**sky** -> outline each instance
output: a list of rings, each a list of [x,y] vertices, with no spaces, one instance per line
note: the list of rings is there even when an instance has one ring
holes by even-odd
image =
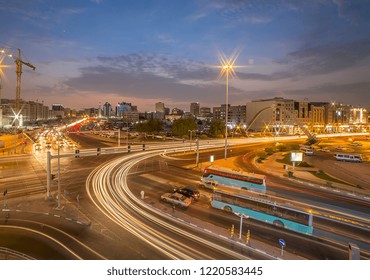
[[[35,66],[35,71],[23,64],[21,98],[28,101],[38,101],[50,106],[54,103],[61,103],[66,107],[77,109],[96,107],[107,102],[114,106],[119,102],[128,102],[136,105],[141,112],[155,110],[155,102],[162,102],[171,109],[175,107],[188,111],[192,102],[199,102],[201,107],[215,107],[226,103],[226,77],[219,74],[220,57],[235,57],[236,75],[229,77],[228,101],[232,105],[244,105],[252,100],[279,97],[290,98],[300,101],[320,101],[341,103],[364,107],[370,106],[370,0],[161,0],[26,0],[0,0],[0,48],[16,55],[21,48],[21,59]],[[0,55],[1,97],[15,99],[16,76],[14,59]]]

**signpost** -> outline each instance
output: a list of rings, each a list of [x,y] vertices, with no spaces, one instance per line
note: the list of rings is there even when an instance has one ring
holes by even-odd
[[[301,152],[291,152],[291,160],[293,167],[292,171],[294,172],[296,162],[302,162],[303,158],[303,153]]]
[[[281,256],[283,256],[284,249],[283,249],[286,245],[285,241],[283,239],[279,239],[279,244],[281,247]]]

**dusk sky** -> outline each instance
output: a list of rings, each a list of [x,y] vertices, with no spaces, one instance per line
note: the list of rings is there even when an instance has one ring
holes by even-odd
[[[240,53],[235,64],[245,66],[237,69],[237,77],[229,79],[229,104],[234,105],[243,105],[252,100],[278,96],[298,100],[337,102],[362,106],[370,106],[370,0],[166,0],[145,1],[141,0],[0,0],[0,47],[16,55],[19,47],[22,52],[22,60],[36,66],[36,72],[23,65],[21,98],[28,101],[42,101],[49,106],[53,103],[61,103],[66,107],[78,109],[93,107],[109,102],[113,105],[123,101],[137,105],[140,112],[154,110],[154,103],[161,101],[169,108],[177,107],[189,111],[190,102],[199,102],[201,107],[213,107],[225,103],[225,78],[218,78],[219,55],[231,56],[234,52]],[[3,56],[1,73],[2,97],[15,99],[15,64],[11,58]]]

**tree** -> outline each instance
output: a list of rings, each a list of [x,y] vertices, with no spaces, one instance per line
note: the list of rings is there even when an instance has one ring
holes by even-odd
[[[215,137],[219,136],[220,135],[225,135],[225,124],[222,120],[214,119],[216,120],[212,120],[210,127],[210,134]]]
[[[172,130],[173,135],[177,136],[182,137],[185,135],[189,135],[189,130],[197,130],[197,125],[194,119],[190,118],[186,118],[182,119],[182,118],[177,120],[173,123]]]
[[[162,131],[163,123],[162,121],[155,119],[151,119],[147,121],[142,123],[139,123],[135,125],[135,129],[137,132],[154,133],[160,133],[158,132]]]

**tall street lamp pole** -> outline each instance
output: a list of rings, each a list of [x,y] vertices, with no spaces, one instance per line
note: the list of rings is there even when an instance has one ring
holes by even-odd
[[[224,158],[226,161],[227,157],[227,149],[228,131],[228,88],[229,72],[232,68],[232,65],[228,64],[227,64],[222,67],[225,69],[226,75],[226,100],[225,117],[225,147]]]
[[[228,99],[229,83],[229,76],[234,77],[232,76],[236,77],[235,68],[239,68],[241,66],[237,66],[236,67],[235,62],[238,56],[238,53],[234,53],[231,57],[227,58],[223,54],[219,57],[221,65],[216,67],[221,69],[220,73],[219,74],[219,78],[223,77],[225,74],[226,82],[226,94],[225,123],[225,151],[224,158],[227,159],[228,129],[228,125],[229,103]]]

